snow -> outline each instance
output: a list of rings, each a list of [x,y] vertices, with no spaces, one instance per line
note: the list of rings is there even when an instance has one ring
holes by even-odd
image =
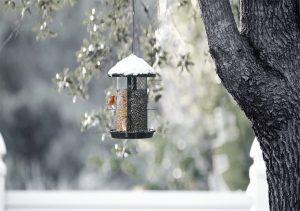
[[[124,76],[128,76],[133,75],[131,76],[136,76],[144,74],[153,74],[157,73],[155,71],[147,62],[140,58],[132,54],[127,57],[118,62],[118,63],[109,70],[108,75],[111,76],[115,74],[119,74]]]

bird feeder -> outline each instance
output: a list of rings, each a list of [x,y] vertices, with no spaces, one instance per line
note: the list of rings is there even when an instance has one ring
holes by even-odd
[[[115,77],[117,81],[117,89],[114,95],[109,97],[108,105],[115,110],[115,128],[110,131],[112,138],[125,139],[138,139],[151,138],[156,130],[148,129],[148,111],[147,107],[148,103],[148,98],[147,77],[155,77],[156,74],[154,69],[142,59],[132,54],[119,62],[109,70],[108,75],[111,77]]]

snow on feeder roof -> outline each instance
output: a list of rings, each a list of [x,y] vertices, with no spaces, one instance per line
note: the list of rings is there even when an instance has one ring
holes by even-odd
[[[147,62],[133,54],[132,54],[127,57],[118,62],[118,63],[109,70],[108,75],[111,77],[124,77],[131,76],[150,77],[154,77],[156,74],[156,72]]]

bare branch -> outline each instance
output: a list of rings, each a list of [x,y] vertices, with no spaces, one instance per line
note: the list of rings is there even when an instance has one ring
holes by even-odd
[[[229,0],[221,0],[217,1],[209,0],[199,0],[200,5],[203,19],[207,35],[210,48],[221,48],[224,50],[231,48],[239,43],[240,39],[240,35],[235,22],[230,5]]]
[[[6,45],[7,44],[8,44],[10,40],[11,40],[17,36],[20,30],[21,26],[21,21],[23,19],[18,20],[15,27],[11,33],[9,35],[3,42],[3,43],[0,44],[0,53]]]

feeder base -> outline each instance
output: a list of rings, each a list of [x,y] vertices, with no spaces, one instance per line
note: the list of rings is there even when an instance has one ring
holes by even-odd
[[[110,131],[112,138],[121,139],[142,139],[151,138],[153,135],[155,131],[155,130],[150,129],[145,131],[135,131],[131,132],[127,131],[126,132],[122,131],[117,131],[113,129],[113,130]]]

